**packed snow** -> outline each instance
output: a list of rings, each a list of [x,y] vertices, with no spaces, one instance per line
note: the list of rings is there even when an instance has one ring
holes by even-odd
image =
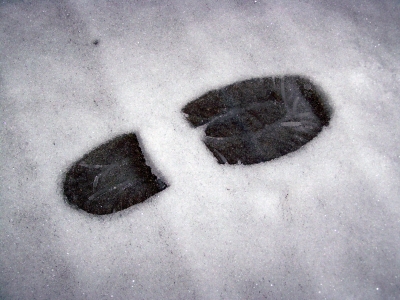
[[[399,299],[400,288],[400,2],[396,0],[319,1],[313,0],[289,1],[202,0],[138,1],[117,0],[0,1],[0,158],[0,299],[371,299]],[[245,79],[297,74],[311,78],[324,92],[332,109],[331,123],[318,136],[298,150],[275,160],[253,165],[220,165],[203,143],[204,129],[192,128],[181,111],[185,105],[208,91]],[[169,187],[146,201],[119,212],[103,216],[92,215],[67,205],[62,190],[62,181],[70,165],[97,146],[118,135],[136,132],[148,163]]]

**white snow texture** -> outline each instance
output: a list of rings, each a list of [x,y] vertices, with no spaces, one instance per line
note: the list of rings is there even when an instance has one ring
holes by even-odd
[[[0,1],[0,299],[370,299],[400,299],[400,2],[396,0],[309,0],[289,1],[277,0],[237,1],[181,0],[157,1],[98,0],[18,1]],[[220,165],[203,143],[203,129],[193,129],[180,111],[186,104],[210,90],[250,78],[296,74],[308,77],[325,92],[333,111],[331,122],[316,138],[298,150],[273,161],[252,165]],[[152,170],[170,186],[143,203],[110,215],[94,216],[66,204],[62,191],[63,176],[70,166],[90,150],[116,136],[128,132],[136,132]]]

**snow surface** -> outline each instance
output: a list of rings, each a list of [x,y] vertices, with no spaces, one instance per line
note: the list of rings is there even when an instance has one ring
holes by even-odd
[[[0,5],[0,110],[1,127],[0,202],[0,299],[397,299],[400,295],[400,2],[395,0],[273,1],[203,1],[188,0],[154,1],[88,0],[40,1],[2,1]],[[333,109],[333,117],[329,126],[300,150],[273,161],[250,166],[220,166],[201,141],[202,129],[192,129],[180,111],[183,106],[209,90],[249,78],[284,74],[299,74],[309,77],[324,90]],[[71,164],[94,147],[119,134],[135,131],[139,136],[149,162],[170,187],[145,202],[115,214],[98,217],[72,208],[65,203],[61,190],[63,175]]]

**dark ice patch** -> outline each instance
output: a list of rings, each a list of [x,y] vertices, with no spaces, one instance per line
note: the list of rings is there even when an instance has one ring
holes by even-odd
[[[321,92],[309,79],[299,76],[283,76],[252,79],[235,83],[217,90],[212,90],[186,105],[182,110],[189,122],[195,127],[207,124],[204,142],[220,164],[235,164],[239,163],[252,164],[272,160],[296,150],[314,138],[323,128],[329,124],[331,112]]]
[[[142,202],[155,194],[165,189],[167,185],[153,174],[150,168],[147,164],[143,155],[137,138],[135,134],[129,133],[118,137],[98,147],[87,154],[81,159],[72,165],[66,174],[63,189],[68,203],[84,210],[89,213],[100,215],[108,214],[125,209],[135,204]]]

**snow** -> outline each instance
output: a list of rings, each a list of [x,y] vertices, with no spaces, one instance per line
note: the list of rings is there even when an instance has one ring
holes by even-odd
[[[400,122],[399,96],[400,92],[400,3],[394,0],[322,1],[178,1],[43,1],[0,1],[0,117],[1,121],[0,208],[0,298],[5,299],[285,299],[396,299],[400,293]],[[316,138],[299,150],[272,161],[249,166],[221,166],[202,143],[203,129],[192,129],[180,111],[186,104],[208,91],[248,78],[298,73],[311,78],[326,94],[334,111],[331,122]],[[65,203],[61,189],[63,175],[71,164],[99,144],[125,132],[137,132],[151,166],[170,186],[147,201],[120,212],[105,216],[95,216],[73,209]]]

